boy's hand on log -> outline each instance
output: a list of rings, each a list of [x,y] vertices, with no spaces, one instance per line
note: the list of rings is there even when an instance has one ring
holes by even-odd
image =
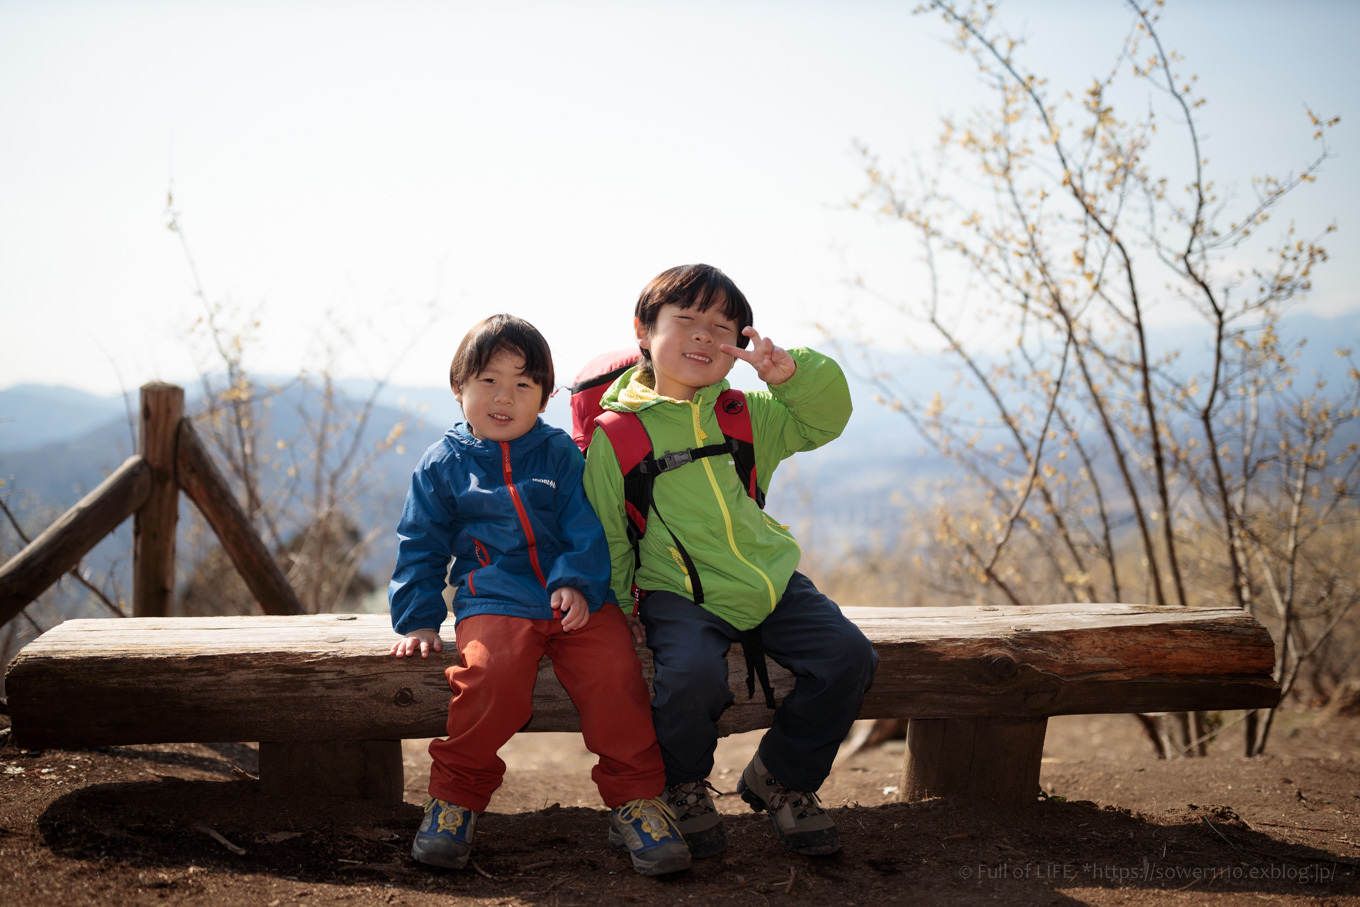
[[[742,333],[753,341],[748,351],[729,344],[720,345],[720,351],[749,363],[756,370],[758,378],[768,385],[779,385],[790,379],[795,374],[797,366],[795,360],[782,348],[774,344],[770,339],[761,337],[753,326],[744,328]]]
[[[397,658],[413,656],[418,652],[422,658],[428,658],[430,651],[442,652],[444,647],[443,642],[438,632],[432,629],[419,629],[410,632],[403,638],[394,643],[389,653]]]
[[[557,589],[552,593],[551,600],[552,609],[555,617],[561,617],[563,630],[569,632],[584,626],[588,621],[590,616],[588,603],[582,594],[574,588],[564,586]]]
[[[635,605],[633,610],[626,615],[630,631],[632,635],[635,645],[641,646],[645,644],[646,640],[646,634]]]

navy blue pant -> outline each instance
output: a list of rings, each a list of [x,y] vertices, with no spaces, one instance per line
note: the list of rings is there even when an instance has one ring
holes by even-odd
[[[780,783],[795,790],[816,791],[826,779],[840,743],[847,736],[877,666],[878,656],[862,632],[805,575],[794,573],[778,605],[762,624],[763,645],[768,656],[795,676],[795,686],[775,711],[772,726],[758,746],[762,762]],[[639,609],[655,668],[652,713],[669,785],[706,779],[711,771],[718,736],[717,719],[734,697],[728,685],[728,649],[738,638],[738,630],[684,596],[669,592],[650,592]]]

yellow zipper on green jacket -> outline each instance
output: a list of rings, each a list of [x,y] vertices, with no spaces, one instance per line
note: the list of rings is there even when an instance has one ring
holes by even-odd
[[[766,574],[743,556],[736,544],[731,515],[726,505],[716,478],[711,467],[710,457],[705,457],[700,461],[708,477],[724,520],[726,535],[733,554],[744,564],[760,576],[765,583],[770,597],[770,612],[774,610],[778,599],[772,583]],[[703,398],[697,394],[694,400],[689,401],[693,411],[693,424],[695,436],[695,448],[702,448],[707,437],[700,425],[700,404]]]

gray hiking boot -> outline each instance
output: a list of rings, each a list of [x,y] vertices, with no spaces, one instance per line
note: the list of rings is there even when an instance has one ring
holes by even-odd
[[[738,793],[755,810],[768,812],[780,840],[791,851],[805,855],[826,855],[836,853],[841,847],[838,831],[834,823],[822,808],[816,794],[812,792],[794,791],[782,785],[767,771],[757,751],[745,769],[738,785]]]
[[[609,843],[613,848],[629,851],[634,868],[638,873],[648,876],[662,875],[687,869],[691,864],[691,855],[670,808],[660,799],[634,799],[610,811]]]
[[[676,816],[676,820],[694,858],[703,858],[718,854],[726,848],[727,838],[721,815],[717,811],[709,791],[714,789],[705,781],[693,781],[666,787],[661,799],[670,806]]]

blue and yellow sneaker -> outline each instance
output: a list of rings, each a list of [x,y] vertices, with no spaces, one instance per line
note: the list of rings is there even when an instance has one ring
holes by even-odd
[[[425,804],[425,816],[413,842],[411,853],[415,860],[430,865],[451,869],[463,869],[469,860],[477,814],[471,810],[433,797]]]
[[[691,855],[670,808],[661,799],[635,799],[613,809],[610,814],[609,844],[616,849],[629,851],[635,871],[647,876],[662,875],[687,869],[691,864]]]

